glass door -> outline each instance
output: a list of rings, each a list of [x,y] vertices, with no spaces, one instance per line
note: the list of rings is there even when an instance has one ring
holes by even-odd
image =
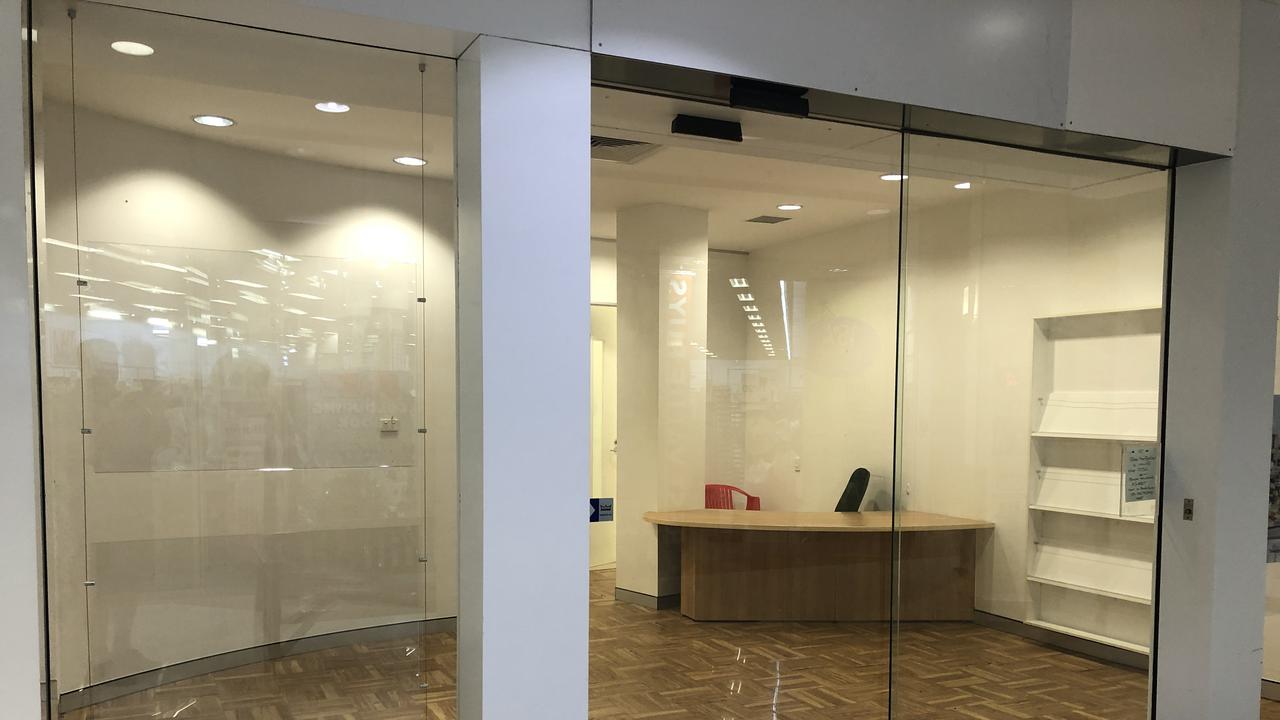
[[[69,717],[337,714],[360,716],[374,693],[379,707],[425,717],[430,707],[452,712],[456,599],[453,304],[453,62],[110,6],[41,2],[38,126],[42,174],[40,286],[50,540],[53,664],[60,714]]]
[[[884,718],[888,716],[893,513],[892,495],[901,136],[892,130],[762,113],[600,87],[593,94],[592,295],[616,294],[617,422],[616,570],[592,570],[591,620],[591,713],[593,717]],[[593,336],[597,334],[605,308],[593,308]],[[599,442],[595,458],[608,461]]]
[[[1168,179],[1165,171],[912,134],[907,140],[902,262],[896,497],[898,519],[896,620],[893,659],[894,718],[1063,717],[1146,718],[1147,656],[1151,638],[1162,333]]]

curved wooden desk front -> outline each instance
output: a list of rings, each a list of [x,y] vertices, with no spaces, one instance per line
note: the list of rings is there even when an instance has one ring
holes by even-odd
[[[896,618],[907,621],[969,621],[973,616],[976,532],[992,529],[992,523],[929,513],[899,512],[896,521],[888,511],[854,513],[700,510],[645,512],[644,519],[652,524],[681,528],[681,613],[693,619],[713,621],[744,620],[882,621],[890,620],[893,532],[899,532],[899,596]]]

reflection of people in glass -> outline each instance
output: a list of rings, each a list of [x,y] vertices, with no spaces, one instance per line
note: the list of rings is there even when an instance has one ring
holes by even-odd
[[[174,469],[175,458],[171,448],[170,425],[166,417],[167,401],[157,376],[155,347],[145,343],[127,340],[122,351],[124,362],[123,372],[115,343],[97,338],[83,343],[86,415],[95,433],[92,457],[95,472],[129,472]]]
[[[155,384],[154,349],[136,343],[125,353],[127,373],[147,380],[130,385],[124,380],[119,349],[115,343],[101,338],[81,343],[85,417],[93,432],[87,448],[86,505],[111,501],[112,484],[121,480],[123,474],[152,471],[157,448],[167,447],[169,434],[164,418],[164,396]],[[138,650],[134,630],[144,597],[154,589],[155,578],[166,544],[162,539],[128,540],[90,537],[89,549],[92,574],[101,580],[95,596],[99,601],[90,606],[102,614],[90,618],[90,623],[99,627],[108,647],[102,657],[109,657],[116,668],[152,668],[156,663]],[[148,518],[139,517],[138,524],[145,528]]]
[[[214,363],[205,393],[211,412],[205,426],[208,440],[205,467],[225,469],[276,467],[281,465],[276,439],[273,405],[272,371],[267,363],[248,352],[223,353]]]

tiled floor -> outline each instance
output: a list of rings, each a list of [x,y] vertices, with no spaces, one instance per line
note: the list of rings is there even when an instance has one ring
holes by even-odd
[[[592,575],[591,610],[590,717],[594,719],[825,720],[885,719],[889,703],[888,632],[884,625],[800,623],[693,623],[673,611],[653,611],[613,600],[613,572],[598,571]],[[68,720],[362,720],[456,719],[454,685],[455,647],[452,635],[436,635],[314,652],[183,681],[64,715]],[[894,716],[911,720],[1029,720],[1141,720],[1145,718],[1146,674],[1057,651],[1014,636],[970,624],[931,623],[904,625],[894,657]],[[1280,703],[1264,703],[1262,718],[1280,720]],[[528,662],[539,662],[532,650]]]

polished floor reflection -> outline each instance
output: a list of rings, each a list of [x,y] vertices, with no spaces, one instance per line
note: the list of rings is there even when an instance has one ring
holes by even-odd
[[[61,715],[64,720],[149,720],[175,718],[182,720],[422,720],[453,720],[457,717],[455,684],[456,646],[453,633],[398,638],[374,643],[352,645],[294,655],[274,661],[255,663],[173,683]]]
[[[673,611],[654,611],[613,600],[614,572],[606,570],[591,573],[591,718],[755,720],[884,720],[888,701],[885,627],[877,624],[783,623],[693,623]],[[270,718],[368,720],[455,720],[455,644],[451,634],[429,635],[421,647],[415,637],[320,651],[210,674],[63,715],[68,720],[102,720]],[[918,623],[905,625],[895,676],[895,717],[913,720],[962,719],[1140,720],[1146,717],[1146,674],[1061,652],[1014,636],[973,625]],[[1262,720],[1280,720],[1280,703],[1263,701]],[[417,688],[419,668],[425,668],[427,690]]]

